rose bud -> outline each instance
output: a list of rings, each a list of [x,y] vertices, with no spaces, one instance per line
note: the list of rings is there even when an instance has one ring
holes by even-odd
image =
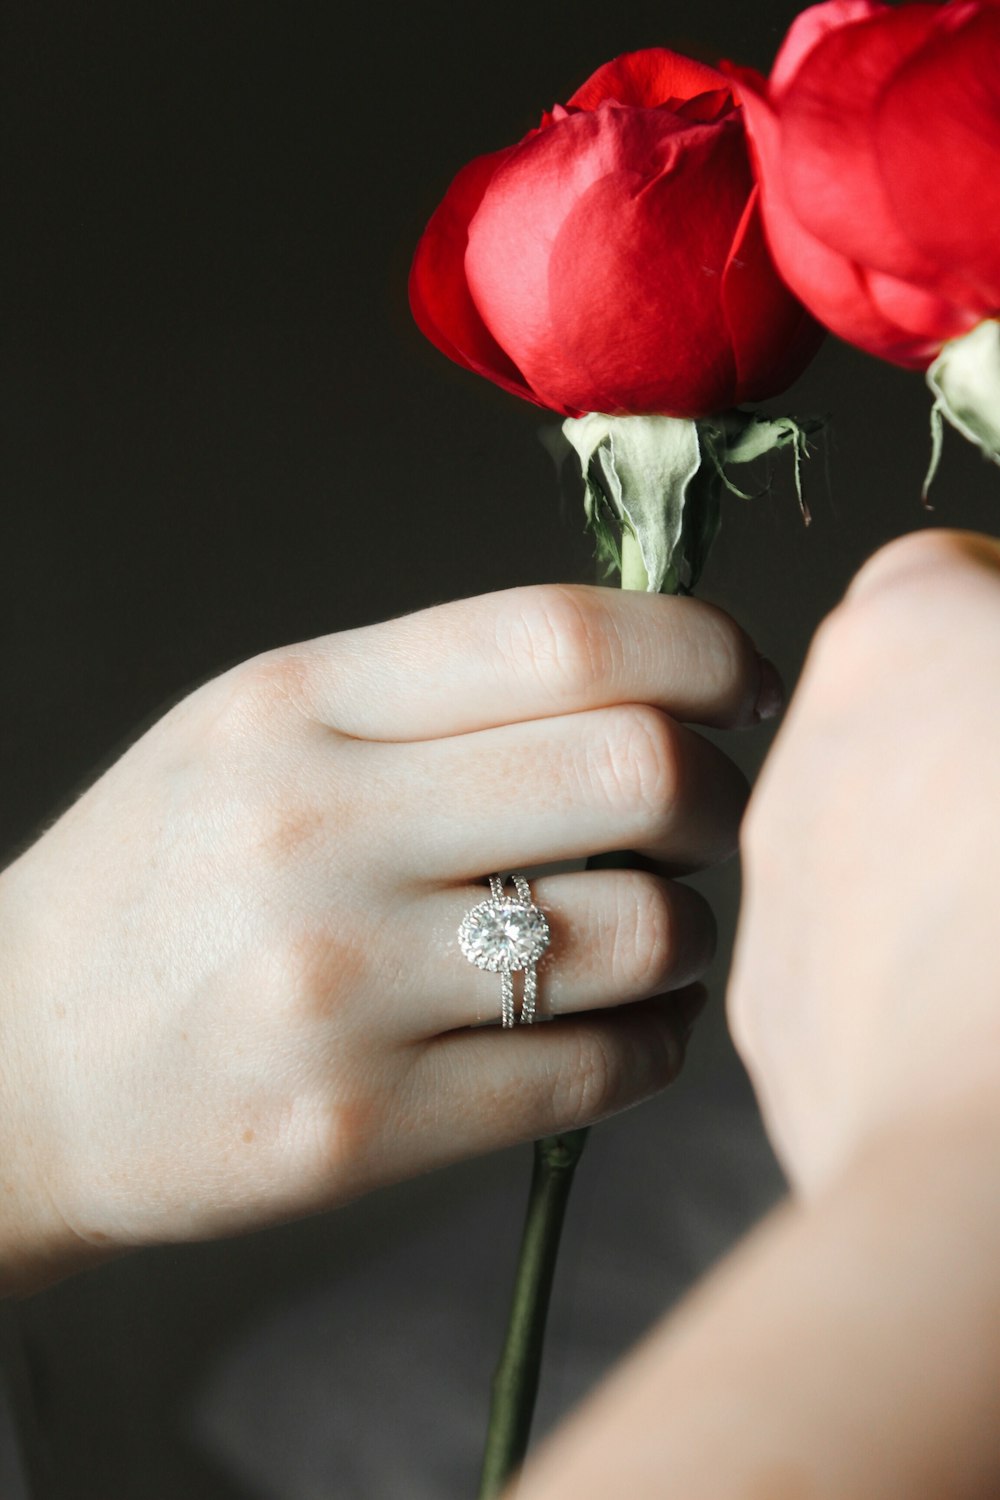
[[[896,363],[923,368],[946,342],[1000,309],[1000,11],[995,1],[964,0],[945,6],[920,3],[894,7],[869,0],[829,0],[804,12],[794,23],[778,56],[770,82],[742,69],[737,73],[760,166],[767,237],[786,280],[826,325],[855,344]]]
[[[661,48],[622,56],[599,69],[563,106],[556,106],[519,144],[472,161],[455,179],[418,245],[410,278],[410,303],[420,329],[445,355],[526,399],[571,417],[591,412],[700,418],[779,393],[798,375],[818,345],[819,331],[779,278],[764,242],[741,108],[727,79],[714,69]]]
[[[941,411],[990,453],[990,443],[974,430],[979,416],[996,435],[998,418],[990,409],[1000,383],[1000,330],[993,322],[958,356],[953,342],[1000,314],[1000,4],[995,0],[958,0],[946,5],[915,3],[892,6],[871,0],[829,0],[800,14],[787,35],[769,81],[745,69],[730,69],[740,88],[758,166],[767,239],[787,283],[828,328],[864,350],[901,365],[922,369],[937,360],[929,378]]]

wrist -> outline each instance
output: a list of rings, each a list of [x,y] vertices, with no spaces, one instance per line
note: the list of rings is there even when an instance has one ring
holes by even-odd
[[[828,1191],[843,1178],[878,1170],[878,1162],[894,1163],[899,1170],[918,1169],[926,1183],[928,1207],[937,1197],[947,1197],[972,1212],[981,1193],[988,1199],[982,1207],[1000,1237],[1000,1194],[995,1185],[1000,1177],[1000,1058],[993,1060],[989,1048],[982,1048],[970,1064],[963,1079],[955,1069],[951,1079],[940,1077],[931,1082],[918,1098],[886,1102],[883,1113],[872,1119],[844,1155],[841,1167],[829,1174]],[[995,1216],[988,1212],[995,1201],[998,1211]]]
[[[24,940],[31,921],[17,922],[16,865],[0,876],[0,1034],[4,1040],[0,1053],[0,1296],[30,1294],[106,1257],[107,1252],[77,1235],[60,1208],[67,1156],[60,1133],[59,1086],[54,1057],[58,1002],[48,994],[43,966],[32,963]]]

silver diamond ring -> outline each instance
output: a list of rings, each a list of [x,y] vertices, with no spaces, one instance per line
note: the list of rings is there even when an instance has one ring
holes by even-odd
[[[490,877],[492,898],[475,906],[467,913],[458,930],[459,946],[469,962],[482,969],[500,973],[501,980],[501,1024],[505,1029],[514,1026],[514,972],[523,970],[524,978],[520,1020],[523,1025],[534,1021],[537,992],[536,962],[548,946],[551,937],[545,915],[533,902],[529,885],[523,875],[513,874],[509,877],[514,885],[517,899],[504,897],[504,878],[496,874]]]

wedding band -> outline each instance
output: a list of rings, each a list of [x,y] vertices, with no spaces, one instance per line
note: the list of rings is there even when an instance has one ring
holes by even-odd
[[[504,896],[504,878],[496,874],[490,876],[491,899],[478,904],[467,913],[458,930],[459,945],[467,960],[478,968],[501,974],[501,1026],[508,1029],[515,1024],[514,973],[522,970],[524,976],[520,1020],[523,1025],[534,1021],[537,992],[536,962],[549,945],[550,933],[545,915],[533,902],[529,884],[523,875],[513,874],[509,877],[515,887],[516,899]]]

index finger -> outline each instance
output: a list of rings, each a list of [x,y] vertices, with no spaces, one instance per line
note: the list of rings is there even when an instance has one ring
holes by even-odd
[[[321,722],[358,738],[398,741],[445,737],[510,723],[632,702],[653,704],[678,719],[722,728],[748,725],[777,711],[783,696],[776,670],[760,658],[746,633],[723,611],[700,600],[579,585],[546,585],[517,588],[442,605],[388,622],[317,639],[294,649],[310,709]]]

